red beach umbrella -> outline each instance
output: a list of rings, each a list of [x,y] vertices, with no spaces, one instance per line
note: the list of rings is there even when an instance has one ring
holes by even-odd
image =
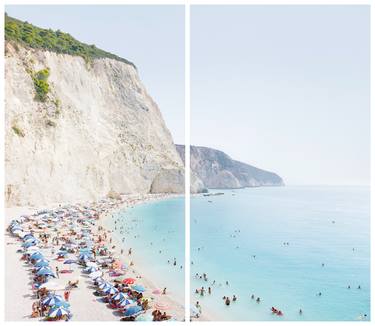
[[[122,283],[127,284],[134,284],[136,280],[133,278],[127,278],[123,280]]]

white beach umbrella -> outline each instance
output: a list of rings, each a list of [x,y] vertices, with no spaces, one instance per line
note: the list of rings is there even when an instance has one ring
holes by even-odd
[[[93,279],[97,277],[99,277],[103,275],[102,271],[99,270],[94,272],[90,274],[89,273],[89,277]]]

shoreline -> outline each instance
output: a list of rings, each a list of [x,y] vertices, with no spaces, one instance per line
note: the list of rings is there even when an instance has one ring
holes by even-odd
[[[148,194],[135,198],[131,204],[125,203],[114,209],[104,214],[99,217],[98,224],[106,230],[112,236],[112,243],[116,248],[111,250],[115,256],[124,261],[129,265],[128,271],[133,274],[134,278],[140,278],[145,286],[152,289],[159,289],[163,288],[159,286],[149,277],[144,275],[144,266],[140,268],[138,264],[125,253],[121,254],[122,243],[118,237],[118,235],[109,228],[108,224],[113,214],[141,205],[148,203],[161,201],[184,196],[183,194]],[[177,317],[179,321],[183,321],[185,316],[184,309],[185,302],[177,299],[168,294],[162,296],[164,301],[168,303],[177,313],[175,317]],[[134,265],[130,266],[129,261],[133,261]]]
[[[8,321],[32,321],[36,319],[29,318],[32,304],[35,299],[32,295],[29,287],[30,281],[29,266],[27,266],[19,260],[20,256],[17,252],[20,242],[7,231],[5,231],[6,270],[6,285],[5,289],[6,297],[5,319]],[[71,301],[74,321],[99,321],[110,321],[115,320],[119,321],[119,318],[113,315],[113,311],[109,309],[101,303],[97,305],[92,303],[95,298],[92,294],[92,290],[86,285],[72,292]],[[124,195],[120,198],[115,200],[107,198],[108,206],[99,216],[91,230],[101,227],[111,236],[114,234],[109,229],[106,224],[113,214],[136,205],[140,205],[153,201],[165,200],[170,198],[183,196],[183,194],[138,194],[134,195]],[[179,302],[174,296],[152,294],[153,290],[157,289],[156,284],[149,278],[143,276],[144,271],[137,266],[132,266],[126,271],[127,277],[134,276],[134,278],[141,280],[142,285],[146,287],[145,295],[155,300],[159,297],[171,307],[167,311],[176,321],[181,321],[185,318],[184,307],[184,303]],[[5,227],[7,228],[12,219],[25,215],[31,215],[47,207],[13,207],[5,208]],[[129,261],[129,257],[120,254],[121,245],[114,239],[116,248],[110,250],[112,256],[126,263]],[[48,205],[48,209],[52,208],[57,209],[64,204],[56,205]],[[82,275],[74,275],[83,282],[86,281]],[[90,306],[97,306],[89,312],[84,308]],[[77,298],[77,304],[75,304],[73,298]],[[105,244],[110,245],[108,239]],[[81,300],[85,298],[86,304]],[[91,204],[93,207],[97,202]],[[83,308],[79,310],[79,305]]]

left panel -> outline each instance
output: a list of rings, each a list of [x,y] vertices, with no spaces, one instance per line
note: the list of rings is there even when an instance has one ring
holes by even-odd
[[[184,143],[184,6],[84,5],[18,6],[5,7],[5,181],[5,260],[6,296],[5,317],[6,321],[47,320],[97,321],[143,320],[184,320],[184,163],[174,145]]]

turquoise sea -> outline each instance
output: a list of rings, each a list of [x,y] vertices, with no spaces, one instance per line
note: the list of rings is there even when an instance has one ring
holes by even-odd
[[[185,214],[184,197],[178,197],[170,199],[146,203],[119,212],[113,215],[113,218],[109,222],[109,226],[113,230],[116,226],[115,235],[120,242],[124,238],[123,247],[126,254],[131,247],[132,249],[132,258],[143,274],[157,286],[162,289],[167,286],[167,292],[177,299],[179,303],[184,303],[184,284],[185,276],[184,259],[185,251],[184,247],[185,223],[184,218]],[[176,265],[173,264],[176,257]]]
[[[370,187],[287,186],[285,187],[266,187],[224,191],[224,195],[205,197],[201,195],[191,197],[191,300],[200,302],[202,309],[219,320],[310,320],[321,321],[370,319]],[[195,289],[203,286],[206,290],[211,285],[212,294],[195,294]],[[231,298],[234,294],[239,298],[226,307],[222,298],[227,295]],[[283,317],[272,314],[270,308],[273,306],[285,313]],[[207,282],[194,275],[207,273]],[[255,302],[258,296],[261,303]],[[256,299],[250,299],[253,293]]]

